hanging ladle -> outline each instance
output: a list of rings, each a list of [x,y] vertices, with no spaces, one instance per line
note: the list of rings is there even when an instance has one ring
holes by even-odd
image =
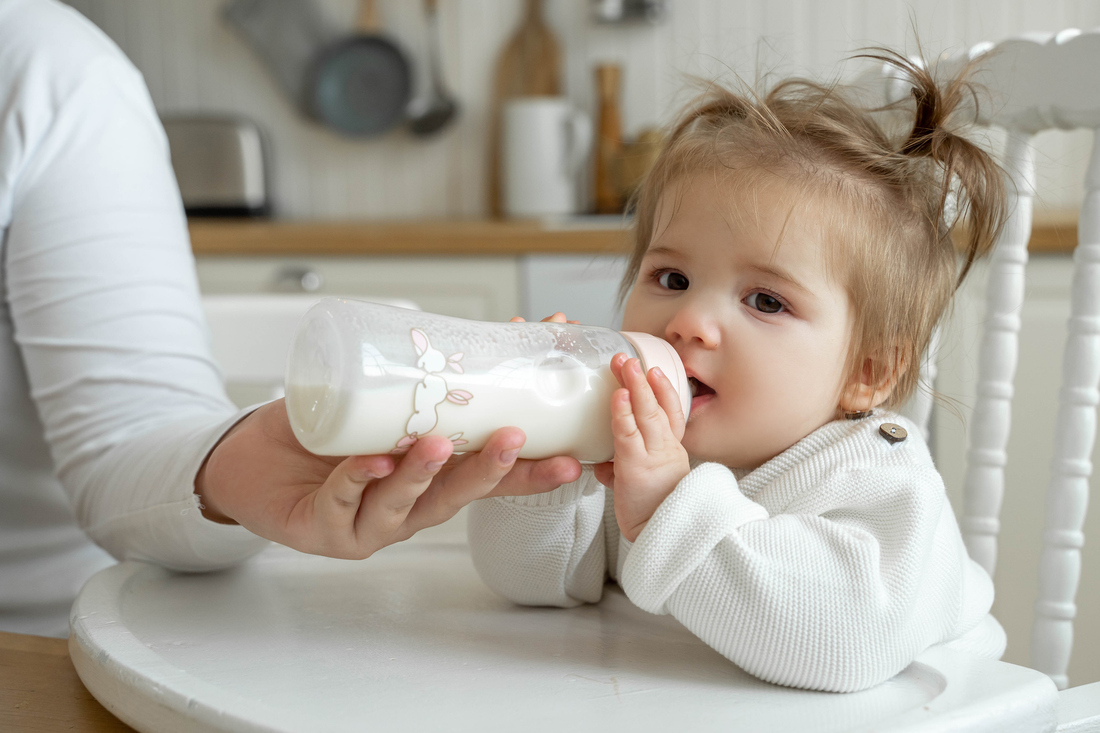
[[[414,99],[407,111],[407,122],[409,130],[416,136],[426,136],[434,134],[449,124],[458,112],[458,104],[447,91],[443,80],[441,64],[441,42],[438,18],[437,0],[424,0],[428,30],[428,52],[430,83],[426,96]]]

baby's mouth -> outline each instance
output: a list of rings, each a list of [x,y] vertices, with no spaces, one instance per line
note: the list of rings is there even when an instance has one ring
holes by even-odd
[[[715,394],[715,390],[694,377],[689,377],[689,382],[691,389],[692,398],[710,394]]]

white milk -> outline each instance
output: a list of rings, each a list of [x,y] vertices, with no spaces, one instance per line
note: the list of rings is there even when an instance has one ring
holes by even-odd
[[[447,374],[447,389],[471,394],[465,405],[445,400],[435,405],[435,427],[420,435],[439,435],[454,439],[458,453],[480,450],[494,430],[507,426],[518,426],[528,436],[519,457],[537,459],[569,454],[585,462],[609,461],[614,454],[610,422],[610,399],[618,384],[606,365],[592,370],[570,356],[557,354],[536,366],[528,360],[516,360],[501,365],[488,374]],[[334,408],[322,429],[315,432],[296,431],[305,448],[320,455],[382,454],[392,452],[406,435],[415,410],[414,401],[417,383],[408,381],[370,387],[368,380],[364,388],[334,393]],[[297,405],[310,404],[309,395],[321,395],[328,386],[287,384],[288,409],[302,411]],[[292,424],[314,426],[308,414],[291,414]]]

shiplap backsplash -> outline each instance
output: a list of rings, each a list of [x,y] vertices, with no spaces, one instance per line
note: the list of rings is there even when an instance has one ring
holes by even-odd
[[[443,0],[439,3],[445,72],[449,86],[464,106],[458,122],[437,137],[421,141],[400,130],[369,140],[346,140],[304,119],[282,94],[256,58],[220,19],[223,0],[68,0],[114,39],[143,73],[160,113],[232,113],[259,121],[272,140],[273,190],[278,215],[291,218],[474,217],[485,212],[486,111],[495,58],[521,18],[523,0]],[[883,45],[913,51],[914,29],[926,51],[937,52],[1027,31],[1100,26],[1100,4],[1092,0],[845,0],[669,0],[667,18],[657,25],[605,26],[591,21],[589,0],[545,0],[545,16],[564,48],[566,93],[579,107],[593,111],[593,66],[611,60],[624,66],[623,117],[628,136],[644,126],[667,123],[689,97],[688,75],[717,80],[754,79],[762,71],[778,74],[799,73],[828,79],[846,73],[843,58],[864,45]],[[1053,208],[1075,207],[1079,200],[1089,135],[1048,133],[1039,140],[1039,184],[1041,203]],[[425,59],[426,38],[422,4],[416,0],[383,0],[379,4],[386,29],[418,63]],[[357,6],[356,0],[317,0],[332,25],[351,29]],[[422,90],[424,63],[416,68]]]

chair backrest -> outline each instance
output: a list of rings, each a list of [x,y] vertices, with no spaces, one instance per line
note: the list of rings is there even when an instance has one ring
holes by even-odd
[[[1001,160],[1009,177],[1010,218],[991,257],[980,348],[977,399],[970,421],[961,529],[970,555],[993,576],[995,569],[1011,413],[1034,197],[1033,136],[1044,129],[1100,128],[1100,86],[1094,79],[1100,64],[1100,31],[1066,30],[1056,34],[1033,34],[994,44],[981,44],[962,54],[944,57],[933,63],[947,74],[974,60],[975,122],[1005,129],[1007,143]],[[1066,673],[1071,652],[1084,522],[1092,467],[1090,459],[1096,432],[1096,407],[1100,399],[1100,147],[1094,142],[1080,215],[1062,383],[1047,498],[1047,512],[1030,657],[1031,666],[1051,676],[1061,690],[1068,686]],[[887,98],[898,99],[909,90],[903,79],[888,73]]]
[[[271,397],[281,397],[286,358],[295,329],[305,312],[323,297],[318,295],[278,294],[248,294],[244,295],[203,295],[202,302],[211,338],[212,353],[222,369],[226,384],[242,384],[254,387],[266,387]],[[358,299],[419,310],[418,305],[411,300],[362,297]]]

